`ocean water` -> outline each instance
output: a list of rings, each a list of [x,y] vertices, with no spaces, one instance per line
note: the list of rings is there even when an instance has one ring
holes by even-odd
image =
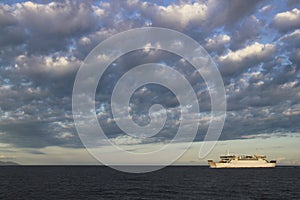
[[[277,167],[273,169],[212,169],[197,166],[191,167],[182,166],[170,167],[154,172],[142,174],[132,174],[124,173],[105,167],[100,167],[52,166],[4,166],[0,168],[0,200],[13,199],[13,200],[22,199],[118,199],[300,199],[300,167]]]

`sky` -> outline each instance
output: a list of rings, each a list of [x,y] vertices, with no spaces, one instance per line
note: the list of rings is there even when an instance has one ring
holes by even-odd
[[[95,108],[98,120],[108,138],[114,143],[122,146],[126,149],[146,151],[168,142],[174,137],[180,121],[180,107],[175,95],[166,88],[156,85],[146,85],[140,88],[133,94],[129,107],[133,120],[138,124],[144,126],[150,122],[148,111],[151,104],[162,104],[167,110],[167,121],[160,133],[150,138],[135,138],[125,134],[116,124],[111,112],[110,101],[113,88],[120,77],[135,66],[151,62],[163,63],[185,75],[195,91],[200,107],[199,129],[192,146],[175,164],[204,164],[208,158],[218,159],[219,154],[224,153],[228,149],[236,153],[256,153],[266,154],[268,158],[277,159],[282,164],[300,164],[299,144],[300,138],[300,2],[295,0],[277,1],[248,1],[228,0],[183,1],[179,0],[167,1],[142,1],[138,0],[116,1],[43,1],[1,1],[0,6],[0,161],[12,160],[22,164],[94,164],[98,163],[85,149],[75,128],[72,112],[72,92],[76,74],[87,55],[101,42],[113,35],[133,28],[150,27],[161,27],[178,31],[192,38],[205,48],[216,64],[223,79],[226,95],[227,108],[225,124],[219,142],[206,159],[198,159],[197,154],[209,125],[211,104],[207,86],[201,77],[194,74],[189,63],[183,61],[180,57],[169,52],[158,50],[139,50],[128,53],[115,60],[109,67],[99,82],[95,99]],[[123,160],[112,152],[111,157],[116,160]],[[173,148],[181,148],[182,144],[178,143]],[[110,151],[108,147],[102,146],[103,151]]]

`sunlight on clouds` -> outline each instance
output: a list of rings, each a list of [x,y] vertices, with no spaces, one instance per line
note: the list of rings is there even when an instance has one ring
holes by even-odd
[[[222,62],[227,60],[233,62],[242,62],[244,59],[249,58],[258,57],[259,59],[263,59],[271,55],[271,53],[275,50],[275,46],[272,44],[262,44],[255,42],[255,43],[242,49],[238,50],[234,52],[230,52],[226,55],[220,57],[219,60]]]
[[[293,9],[293,10],[280,13],[276,14],[273,20],[274,25],[280,30],[285,31],[290,30],[288,29],[300,27],[300,10],[296,8]]]
[[[145,2],[143,2],[141,8],[147,15],[151,15],[155,13],[158,15],[154,16],[157,20],[159,20],[164,23],[167,23],[175,25],[178,24],[182,27],[186,27],[189,23],[193,22],[197,23],[202,22],[206,19],[207,7],[207,5],[198,3],[176,5],[174,4],[166,6],[160,6],[153,4],[155,5]]]
[[[254,43],[243,48],[235,51],[230,51],[225,55],[223,55],[218,58],[218,62],[219,62],[221,67],[220,68],[221,72],[225,75],[230,75],[250,66],[252,66],[260,63],[261,62],[266,61],[271,58],[276,49],[275,45],[273,44],[261,44],[257,42]]]
[[[296,115],[300,115],[300,104],[295,104],[297,105],[294,105],[283,112],[284,115],[289,116]]]
[[[267,6],[263,6],[260,10],[259,8],[259,12],[263,12],[262,13],[269,11],[272,7],[271,5],[265,5]]]
[[[206,39],[206,45],[205,45],[208,49],[212,49],[217,48],[220,46],[224,45],[230,42],[231,37],[225,34],[221,34],[223,35],[215,35],[211,38]]]
[[[123,136],[119,136],[115,138],[110,139],[114,144],[119,145],[133,145],[147,143],[155,141],[155,139],[153,138],[143,138],[135,137],[127,135],[121,135]]]

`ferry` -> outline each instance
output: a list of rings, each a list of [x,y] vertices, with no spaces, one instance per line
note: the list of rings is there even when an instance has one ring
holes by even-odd
[[[276,160],[274,160],[268,161],[264,155],[236,155],[227,153],[227,155],[222,155],[220,156],[220,160],[219,162],[215,162],[212,160],[208,160],[208,165],[209,163],[210,168],[274,168],[276,164]]]

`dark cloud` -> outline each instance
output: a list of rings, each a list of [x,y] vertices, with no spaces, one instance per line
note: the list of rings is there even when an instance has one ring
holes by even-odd
[[[298,69],[298,73],[299,75],[299,70],[300,66],[299,68],[300,64],[300,49],[294,49],[296,50],[292,51],[291,56],[291,61],[297,65]],[[299,76],[298,77],[299,79]]]
[[[236,25],[231,29],[232,31],[232,36],[230,49],[237,50],[244,47],[245,43],[247,44],[249,42],[255,41],[255,40],[259,35],[262,30],[263,26],[263,23],[254,16],[250,16],[241,21],[242,22]]]
[[[3,143],[7,143],[11,144],[16,147],[23,147],[42,148],[48,146],[58,146],[73,147],[77,147],[81,144],[78,137],[74,137],[73,135],[62,132],[60,129],[58,133],[55,129],[51,128],[51,121],[24,120],[20,121],[9,121],[9,123],[1,124],[0,130],[3,134],[1,136],[1,140]]]
[[[287,1],[287,6],[292,7],[296,7],[298,5],[299,7],[300,4],[298,0],[287,0],[286,3]]]
[[[222,1],[221,3],[218,1],[212,1],[212,2],[214,6],[210,7],[213,9],[209,9],[208,13],[209,19],[213,18],[212,21],[207,21],[207,25],[213,28],[221,26],[227,26],[231,27],[233,25],[237,22],[238,22],[246,16],[250,15],[254,12],[257,5],[260,1],[257,0],[253,1],[244,1],[234,0],[231,0],[227,1]]]
[[[94,10],[91,4],[78,1],[52,2],[48,4],[40,4],[28,1],[26,2],[14,4],[10,6],[9,5],[1,6],[1,19],[0,23],[3,25],[1,30],[3,41],[2,43],[13,45],[26,45],[24,50],[29,54],[35,53],[48,52],[64,51],[68,50],[69,46],[73,44],[73,39],[97,29],[98,28],[97,21],[101,19],[101,16],[105,14],[99,10],[102,9]]]
[[[292,46],[292,48],[296,48],[300,46],[300,29],[298,29],[281,37],[280,40],[282,41],[291,48]]]

